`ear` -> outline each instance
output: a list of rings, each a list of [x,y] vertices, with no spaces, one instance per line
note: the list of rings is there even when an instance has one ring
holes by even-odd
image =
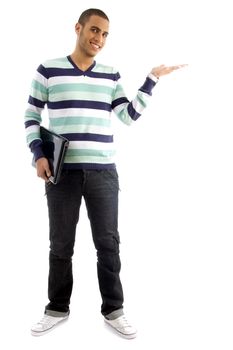
[[[79,35],[81,30],[82,26],[80,23],[76,23],[75,27],[75,31],[77,35]]]

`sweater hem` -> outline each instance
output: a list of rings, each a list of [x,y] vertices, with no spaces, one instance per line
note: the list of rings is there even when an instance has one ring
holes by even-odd
[[[106,164],[94,163],[64,163],[63,168],[65,170],[74,170],[78,169],[85,170],[95,170],[112,169],[116,169],[116,167],[115,163]]]

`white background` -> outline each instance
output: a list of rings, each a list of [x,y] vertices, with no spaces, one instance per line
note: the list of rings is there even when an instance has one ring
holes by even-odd
[[[98,349],[136,349],[183,350],[232,349],[233,290],[232,275],[233,260],[232,247],[233,176],[232,97],[232,18],[229,1],[165,0],[135,2],[102,0],[96,1],[50,0],[32,1],[23,0],[1,2],[1,170],[1,235],[0,274],[1,348],[60,349],[88,349],[94,346]],[[117,337],[104,326],[100,310],[100,299],[96,274],[96,258],[84,205],[78,227],[74,261],[74,286],[71,305],[71,315],[68,322],[44,337],[34,339],[30,334],[30,325],[40,319],[47,299],[48,247],[48,226],[46,201],[43,184],[31,166],[31,155],[26,146],[23,119],[32,78],[38,65],[46,59],[68,55],[73,51],[76,39],[74,26],[81,12],[90,7],[99,7],[108,14],[111,24],[107,45],[96,59],[100,62],[117,67],[122,75],[125,90],[132,99],[152,67],[158,65],[188,63],[188,67],[161,79],[143,116],[130,129],[115,120],[115,138],[118,150],[117,162],[121,188],[119,225],[121,238],[122,278],[125,295],[125,310],[139,331],[137,340],[128,341]]]

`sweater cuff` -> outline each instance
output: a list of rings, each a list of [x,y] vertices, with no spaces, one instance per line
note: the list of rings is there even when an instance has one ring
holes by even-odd
[[[37,151],[32,154],[34,154],[34,158],[35,162],[39,159],[45,157],[44,153],[43,153],[42,149],[38,149]]]
[[[37,139],[38,140],[33,141],[30,146],[30,148],[34,156],[34,159],[35,163],[39,158],[45,157],[42,146],[42,141]]]
[[[146,79],[144,83],[140,89],[139,90],[143,92],[149,94],[147,95],[152,95],[152,90],[156,84],[158,80],[153,74],[149,74]]]
[[[154,74],[151,73],[147,76],[156,83],[159,81],[159,77],[158,79]]]

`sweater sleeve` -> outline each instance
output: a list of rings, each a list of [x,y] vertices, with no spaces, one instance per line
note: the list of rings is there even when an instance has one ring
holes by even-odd
[[[121,83],[120,74],[116,83],[114,98],[112,102],[112,108],[120,120],[127,125],[133,124],[132,122],[137,120],[141,115],[143,111],[147,105],[149,99],[152,94],[152,91],[158,80],[153,74],[149,74],[146,79],[144,83],[140,88],[137,93],[136,97],[130,102],[127,98]]]
[[[34,155],[35,161],[40,158],[44,156],[42,148],[42,141],[40,137],[40,125],[42,120],[41,115],[47,101],[48,101],[47,76],[45,67],[42,65],[40,65],[37,70],[34,79],[32,80],[31,87],[30,95],[29,96],[27,109],[26,109],[24,118],[27,144],[30,148]]]

